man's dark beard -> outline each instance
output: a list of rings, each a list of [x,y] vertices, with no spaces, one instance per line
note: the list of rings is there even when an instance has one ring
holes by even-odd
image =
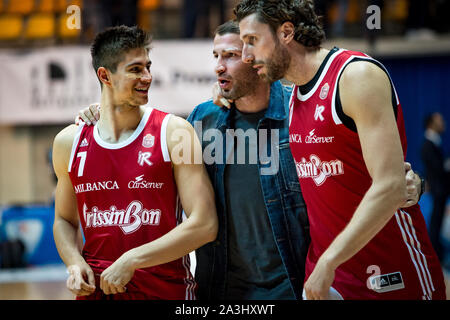
[[[274,51],[271,57],[266,64],[267,73],[262,75],[261,76],[270,82],[274,82],[283,78],[284,78],[286,72],[290,64],[291,58],[286,48],[285,48],[278,43],[277,47],[280,48]]]

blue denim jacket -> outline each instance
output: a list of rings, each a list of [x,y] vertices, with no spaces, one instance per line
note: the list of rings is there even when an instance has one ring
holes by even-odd
[[[267,140],[270,141],[271,129],[279,129],[279,141],[276,141],[279,154],[279,169],[274,175],[261,175],[261,168],[265,166],[258,158],[261,186],[273,234],[275,240],[294,293],[297,299],[301,299],[305,271],[304,269],[307,251],[310,242],[309,231],[309,224],[305,204],[302,196],[293,158],[290,151],[288,126],[289,116],[289,101],[291,89],[285,87],[278,81],[271,85],[270,102],[264,117],[259,121],[258,129],[267,129]],[[219,229],[216,241],[207,244],[196,250],[197,266],[195,276],[199,286],[198,297],[204,300],[224,299],[226,287],[226,274],[228,258],[227,243],[227,214],[224,181],[225,161],[205,165],[215,192],[217,212],[219,221]],[[224,156],[226,156],[225,132],[231,125],[230,117],[231,111],[225,108],[220,108],[210,100],[197,106],[189,116],[188,121],[194,126],[201,141],[203,150],[214,141],[202,141],[202,131],[209,129],[218,129],[222,134],[223,140]],[[270,155],[271,144],[267,143],[267,155]]]

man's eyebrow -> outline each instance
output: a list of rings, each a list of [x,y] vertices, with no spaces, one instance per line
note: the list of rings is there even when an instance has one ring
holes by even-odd
[[[226,53],[229,52],[242,52],[242,48],[234,47],[230,47],[232,48],[225,48],[219,51]],[[218,55],[218,52],[215,50],[213,50],[213,54],[216,55]]]
[[[130,64],[126,65],[127,69],[129,67],[135,66],[150,65],[153,63],[149,60],[149,61],[142,62],[142,61],[131,62]]]
[[[237,51],[241,52],[242,50],[242,48],[234,47],[228,47],[230,48],[226,48],[221,51],[228,52],[233,51]]]

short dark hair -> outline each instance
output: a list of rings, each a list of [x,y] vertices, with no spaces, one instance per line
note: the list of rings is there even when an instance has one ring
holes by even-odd
[[[132,49],[143,48],[150,48],[151,40],[150,34],[136,26],[132,27],[122,25],[108,28],[96,35],[90,49],[91,53],[93,67],[96,73],[99,67],[104,67],[108,69],[112,72],[115,72],[119,63],[127,52]]]
[[[259,21],[269,25],[274,34],[280,25],[286,22],[292,22],[295,28],[295,32],[294,39],[305,47],[319,47],[325,38],[325,33],[319,16],[315,13],[313,0],[243,0],[235,7],[234,12],[238,22],[250,15],[256,13]]]
[[[240,33],[239,25],[237,21],[235,20],[230,20],[222,24],[217,27],[214,34],[217,35],[222,36],[226,34],[235,34],[239,35]]]
[[[425,129],[428,129],[432,125],[435,120],[435,116],[439,114],[438,112],[430,112],[429,114],[428,112],[424,118],[424,122],[423,123]]]

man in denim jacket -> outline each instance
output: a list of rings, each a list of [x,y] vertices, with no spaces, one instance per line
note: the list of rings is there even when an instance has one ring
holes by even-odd
[[[221,95],[235,102],[230,109],[218,107],[211,100],[197,106],[190,115],[188,119],[197,131],[202,144],[204,161],[215,191],[219,225],[218,237],[215,241],[196,250],[197,267],[195,276],[199,286],[198,299],[300,299],[304,277],[304,264],[309,243],[308,218],[289,145],[288,127],[290,88],[285,87],[278,81],[271,85],[260,79],[252,67],[242,62],[241,57],[242,42],[239,38],[239,27],[233,22],[228,22],[218,28],[214,42],[214,54],[217,60],[216,70]],[[239,158],[244,152],[247,157]]]

